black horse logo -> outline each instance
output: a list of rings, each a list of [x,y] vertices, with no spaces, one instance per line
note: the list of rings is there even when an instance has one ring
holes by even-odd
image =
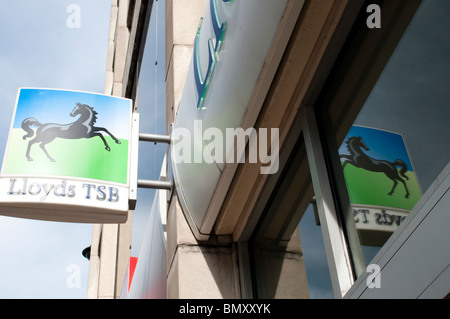
[[[110,135],[117,145],[122,143],[112,135],[106,128],[93,126],[96,122],[98,113],[90,106],[85,104],[77,103],[75,107],[70,114],[71,118],[80,115],[76,121],[68,124],[56,124],[52,123],[42,124],[38,122],[35,118],[26,118],[22,123],[22,128],[28,133],[22,137],[25,141],[28,138],[33,137],[34,131],[31,126],[37,127],[35,138],[29,141],[26,154],[28,161],[34,160],[30,156],[31,147],[36,143],[40,143],[40,147],[52,163],[56,161],[50,156],[45,147],[46,145],[50,143],[56,138],[70,139],[91,138],[97,136],[101,138],[107,151],[111,151],[103,135],[99,132],[103,131]]]
[[[404,179],[408,180],[409,179],[405,174],[407,167],[404,161],[398,159],[391,163],[385,160],[380,160],[372,158],[365,154],[361,149],[368,151],[369,149],[364,142],[361,137],[349,137],[346,142],[348,151],[350,152],[350,155],[340,155],[340,158],[344,159],[342,169],[344,169],[347,164],[351,164],[356,167],[375,172],[382,172],[393,181],[394,185],[388,195],[392,195],[399,181],[403,184],[406,192],[405,198],[409,198],[409,192],[406,183]],[[401,167],[400,172],[399,173],[396,167]]]

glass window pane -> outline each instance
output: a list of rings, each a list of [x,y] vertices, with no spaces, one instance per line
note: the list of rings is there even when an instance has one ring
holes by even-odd
[[[411,23],[344,140],[339,149],[339,154],[354,219],[367,265],[378,250],[405,219],[426,190],[430,187],[439,174],[450,160],[450,127],[447,123],[450,118],[450,91],[447,86],[450,81],[450,64],[448,60],[450,53],[450,22],[447,17],[450,7],[450,2],[441,0],[424,0]]]
[[[330,274],[322,235],[322,230],[318,222],[318,218],[317,214],[314,210],[314,205],[310,204],[299,223],[299,227],[302,243],[303,254],[309,291],[309,297],[312,299],[330,299],[334,298],[333,289],[331,282]]]

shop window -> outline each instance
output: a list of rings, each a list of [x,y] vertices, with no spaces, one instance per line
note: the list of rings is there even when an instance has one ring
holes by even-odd
[[[445,30],[449,30],[450,24],[446,16],[450,9],[450,3],[446,1],[424,0],[421,5],[357,115],[353,121],[348,123],[356,107],[343,107],[339,117],[335,108],[329,104],[326,113],[322,118],[326,118],[331,127],[325,134],[328,147],[330,166],[333,170],[342,216],[345,220],[347,234],[356,275],[361,274],[381,247],[407,218],[417,203],[448,163],[450,158],[450,127],[447,122],[450,117],[450,92],[447,87],[450,82],[450,65],[447,60],[450,53],[450,36]],[[366,80],[371,76],[367,73]]]
[[[249,244],[252,268],[253,297],[258,298],[299,298],[342,297],[351,287],[356,279],[370,268],[370,262],[390,237],[407,218],[422,196],[450,161],[450,127],[446,123],[450,117],[450,91],[446,87],[450,81],[450,65],[447,61],[450,53],[449,21],[445,16],[450,10],[450,2],[443,0],[406,1],[382,1],[383,24],[380,29],[367,29],[365,10],[361,12],[314,106],[303,106],[302,136],[273,193]],[[287,257],[299,259],[300,270],[289,277],[283,277],[283,270],[292,270],[285,261]],[[327,271],[322,271],[320,278],[325,280],[322,284],[311,269],[318,269],[327,264]],[[323,285],[323,296],[313,289]]]

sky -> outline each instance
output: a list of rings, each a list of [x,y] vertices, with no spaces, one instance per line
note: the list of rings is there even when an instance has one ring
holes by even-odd
[[[104,94],[104,90],[110,17],[110,0],[14,0],[0,3],[0,156],[2,160],[18,89],[23,87],[50,88],[81,91]],[[31,220],[0,216],[0,298],[71,298],[86,298],[89,266],[89,261],[82,256],[82,250],[91,244],[92,224],[65,223]],[[141,124],[141,132],[159,134],[165,134],[164,51],[164,0],[154,8],[147,39],[147,46],[142,68],[146,70],[141,76],[138,106],[141,116],[153,119]],[[139,179],[158,179],[164,151],[162,146],[149,143],[141,146],[139,173]],[[138,205],[133,217],[133,238],[132,255],[137,255],[154,193],[150,190],[138,190]],[[79,9],[79,20],[74,20],[74,7]],[[156,33],[162,42],[156,45]],[[156,19],[162,25],[156,29]],[[158,11],[159,20],[153,16]]]

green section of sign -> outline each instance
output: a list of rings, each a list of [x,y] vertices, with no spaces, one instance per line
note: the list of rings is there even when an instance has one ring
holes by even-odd
[[[360,168],[355,167],[352,165],[346,165],[344,172],[345,181],[346,181],[351,204],[372,205],[379,206],[382,202],[382,206],[411,210],[421,197],[421,191],[416,176],[414,172],[408,171],[404,174],[408,177],[406,184],[409,191],[409,198],[404,197],[406,193],[403,184],[399,182],[392,195],[388,195],[392,188],[394,183],[391,179],[387,178],[385,174],[381,172],[373,172]]]
[[[55,159],[55,162],[51,162],[40,148],[38,143],[33,146],[30,155],[33,160],[29,162],[25,156],[28,144],[28,141],[22,140],[25,133],[22,129],[13,129],[11,133],[9,144],[4,165],[4,174],[16,174],[32,176],[35,175],[40,176],[44,175],[49,176],[62,176],[95,179],[119,183],[123,184],[127,184],[128,161],[128,140],[120,139],[121,144],[115,143],[113,139],[106,135],[105,138],[110,148],[110,152],[106,150],[103,142],[99,137],[78,139],[62,139],[56,138],[53,142],[46,145],[47,152]]]

